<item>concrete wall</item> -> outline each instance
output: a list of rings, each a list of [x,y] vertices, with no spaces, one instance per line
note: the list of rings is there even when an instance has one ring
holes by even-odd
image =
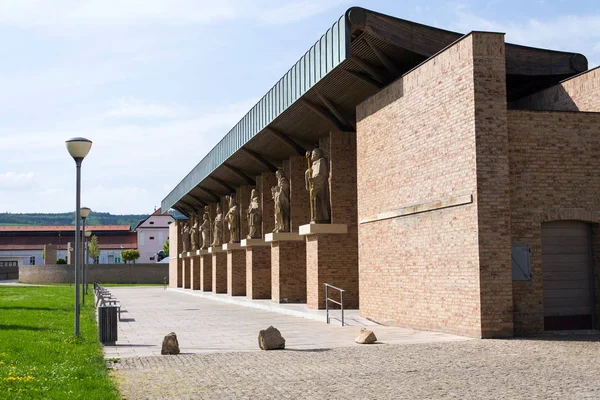
[[[379,321],[420,329],[434,330],[478,337],[507,336],[512,334],[512,289],[510,271],[509,208],[504,44],[502,35],[476,32],[465,37],[378,93],[357,108],[357,184],[359,221],[416,204],[435,202],[443,204],[460,195],[472,195],[474,201],[454,207],[434,209],[397,218],[377,219],[359,224],[360,315]]]
[[[88,265],[88,282],[109,283],[163,283],[165,278],[169,276],[169,265],[165,263],[154,263],[150,264],[96,264]],[[74,282],[74,273],[73,266],[65,265],[44,265],[42,266],[19,266],[19,281],[30,283],[70,283]]]
[[[511,238],[513,243],[529,244],[531,248],[532,281],[513,281],[514,312],[515,334],[540,332],[544,330],[543,300],[543,278],[541,228],[542,222],[562,220],[580,220],[597,224],[600,220],[600,113],[547,112],[539,111],[509,111],[508,116],[510,160]],[[596,298],[600,298],[599,263],[596,259]],[[596,225],[593,231],[593,246],[596,251],[600,246]],[[600,255],[595,251],[596,258]]]

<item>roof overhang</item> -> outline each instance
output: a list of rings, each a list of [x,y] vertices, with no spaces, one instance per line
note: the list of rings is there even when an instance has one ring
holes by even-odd
[[[161,207],[164,211],[173,208],[188,216],[244,184],[253,184],[256,176],[281,166],[282,161],[294,155],[303,155],[331,130],[355,130],[355,112],[356,106],[392,82],[465,35],[396,18],[353,6],[343,15],[188,174],[162,201]],[[587,59],[581,54],[540,49],[510,44],[506,44],[507,100],[514,100],[553,85],[566,78],[587,70]]]

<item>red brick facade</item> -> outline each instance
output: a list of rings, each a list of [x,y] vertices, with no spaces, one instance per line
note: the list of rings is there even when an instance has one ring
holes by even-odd
[[[306,283],[306,246],[304,242],[294,241],[278,241],[271,244],[271,270],[272,300],[277,303],[305,303],[307,298]]]
[[[212,254],[212,293],[227,293],[227,252],[218,252]]]
[[[246,296],[246,251],[243,249],[237,250],[227,251],[227,293],[231,296]]]

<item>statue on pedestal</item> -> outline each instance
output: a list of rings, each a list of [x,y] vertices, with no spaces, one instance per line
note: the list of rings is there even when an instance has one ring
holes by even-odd
[[[221,246],[222,244],[222,229],[223,219],[220,202],[217,204],[216,215],[214,220],[213,237],[213,241],[211,245],[212,246]]]
[[[203,222],[199,229],[200,229],[201,234],[202,238],[202,245],[201,249],[207,249],[210,243],[211,235],[210,236],[211,226],[209,216],[207,209],[203,215]]]
[[[261,238],[261,223],[262,219],[261,212],[259,205],[259,200],[255,189],[252,189],[251,194],[250,204],[247,211],[247,215],[249,232],[246,239]]]
[[[188,222],[184,222],[182,228],[181,236],[182,240],[182,248],[184,253],[186,253],[190,251],[190,231],[189,224]]]
[[[230,243],[236,243],[240,241],[239,228],[239,218],[240,218],[235,198],[235,194],[226,197],[229,203],[229,209],[225,217],[225,222],[229,223],[228,224],[228,228],[230,233]]]
[[[330,213],[329,188],[329,171],[327,159],[323,157],[322,152],[319,148],[315,148],[312,153],[306,152],[307,162],[309,165],[305,175],[305,185],[310,194],[311,216],[311,223],[327,223],[331,222]],[[312,160],[312,165],[309,164]]]
[[[198,242],[199,244],[199,218],[198,214],[192,214],[190,221],[191,227],[190,231],[191,243],[191,251],[195,251],[199,249]]]
[[[273,231],[274,233],[283,232],[289,232],[290,208],[290,186],[288,181],[281,170],[277,170],[276,175],[279,183],[271,189],[272,195],[275,205],[275,227]]]

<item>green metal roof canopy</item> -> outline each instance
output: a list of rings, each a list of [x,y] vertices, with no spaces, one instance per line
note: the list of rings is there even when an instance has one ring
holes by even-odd
[[[341,17],[269,91],[225,136],[197,165],[166,197],[161,204],[162,210],[167,210],[178,202],[185,195],[258,133],[262,130],[317,83],[326,75],[346,59],[349,53],[350,37],[347,20],[350,9]]]

